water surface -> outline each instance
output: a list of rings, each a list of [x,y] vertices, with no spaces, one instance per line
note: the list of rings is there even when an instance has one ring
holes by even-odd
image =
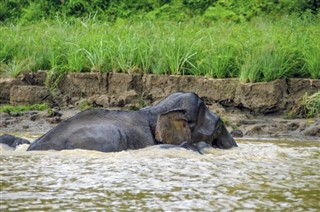
[[[16,151],[1,145],[0,164],[0,210],[3,211],[66,210],[96,211],[100,210],[117,211],[226,211],[234,210],[253,211],[267,210],[278,211],[319,211],[320,207],[320,142],[314,141],[266,141],[240,140],[238,148],[227,150],[211,149],[203,155],[183,149],[160,149],[155,146],[139,150],[114,153],[105,153],[82,150],[25,152],[27,145],[22,145]]]

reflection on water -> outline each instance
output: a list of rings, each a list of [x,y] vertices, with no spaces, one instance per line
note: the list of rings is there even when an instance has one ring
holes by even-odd
[[[148,211],[152,210],[157,211],[192,211],[251,210],[317,211],[320,207],[320,199],[319,195],[320,181],[319,161],[320,157],[320,142],[269,142],[239,141],[239,148],[228,150],[222,150],[212,149],[204,155],[181,149],[160,149],[156,146],[140,150],[115,153],[104,153],[82,150],[35,152],[26,152],[27,145],[21,146],[14,151],[2,146],[0,157],[0,210],[62,210],[71,209],[75,210]]]

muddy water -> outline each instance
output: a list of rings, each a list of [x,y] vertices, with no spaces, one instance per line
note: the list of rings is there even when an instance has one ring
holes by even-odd
[[[262,141],[243,140],[238,142],[240,147],[230,150],[222,150],[212,149],[204,155],[181,149],[172,149],[168,150],[160,149],[156,146],[140,150],[115,153],[104,153],[83,150],[35,152],[26,152],[27,145],[21,146],[14,151],[2,146],[0,157],[0,182],[1,188],[0,197],[0,211],[13,211],[40,210],[47,211],[71,209],[73,211],[182,211],[226,211],[233,210],[254,211],[258,210],[279,211],[318,211],[320,207],[320,142]]]

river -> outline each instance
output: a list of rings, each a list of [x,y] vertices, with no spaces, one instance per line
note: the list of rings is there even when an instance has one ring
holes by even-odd
[[[238,140],[239,148],[228,150],[210,149],[203,155],[183,149],[160,149],[156,146],[138,150],[113,153],[106,153],[82,150],[54,151],[42,151],[26,152],[27,145],[23,145],[14,150],[1,145],[0,164],[0,211],[53,211],[58,210],[81,211],[250,211],[320,211],[320,141],[274,141]]]

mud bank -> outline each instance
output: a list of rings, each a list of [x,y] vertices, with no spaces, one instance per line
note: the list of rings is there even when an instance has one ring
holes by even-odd
[[[63,78],[52,80],[46,83],[46,72],[39,72],[24,75],[17,79],[0,78],[0,104],[33,104],[46,102],[56,109],[56,113],[39,112],[35,111],[17,114],[0,114],[0,121],[1,133],[10,132],[31,132],[44,133],[61,121],[79,112],[81,108],[91,107],[119,108],[129,110],[138,108],[156,103],[169,94],[176,91],[194,92],[204,99],[206,103],[212,111],[220,115],[225,121],[230,131],[233,131],[234,136],[255,137],[305,139],[320,140],[320,118],[304,119],[286,119],[287,114],[291,111],[297,109],[300,102],[305,93],[312,94],[320,90],[320,80],[300,79],[282,79],[267,83],[242,83],[237,79],[211,79],[203,77],[187,76],[173,76],[141,74],[106,73],[78,73],[65,75]]]

